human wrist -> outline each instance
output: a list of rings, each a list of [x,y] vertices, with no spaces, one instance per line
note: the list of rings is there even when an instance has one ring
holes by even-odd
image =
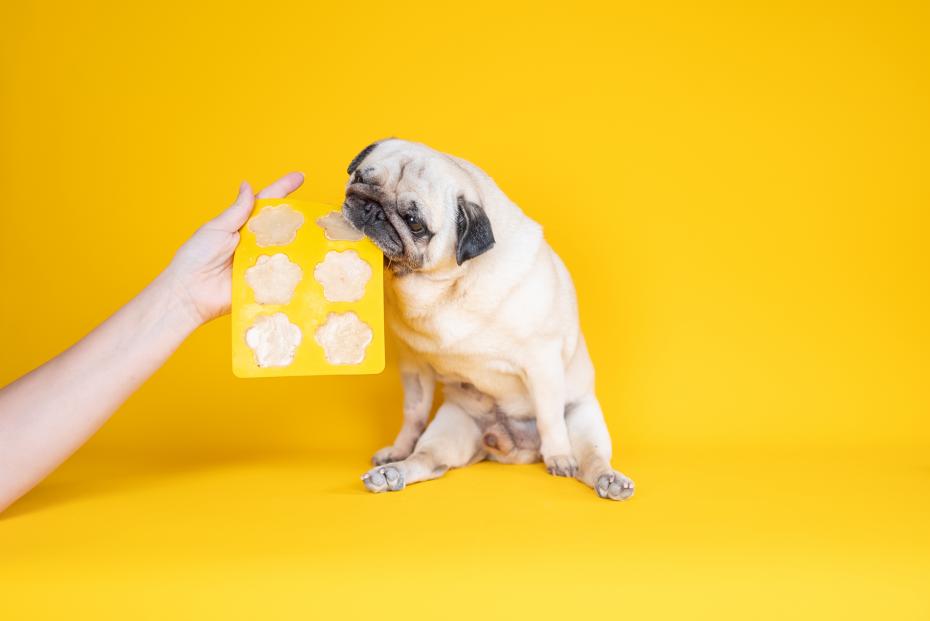
[[[170,267],[156,278],[152,285],[163,305],[166,320],[173,328],[185,334],[185,336],[196,329],[206,321],[196,304],[191,292],[190,285]]]

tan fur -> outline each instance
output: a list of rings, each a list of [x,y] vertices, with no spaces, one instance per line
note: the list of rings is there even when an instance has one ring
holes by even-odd
[[[611,443],[594,390],[594,371],[579,326],[574,288],[567,269],[542,236],[542,229],[505,196],[492,179],[474,165],[415,143],[393,139],[380,143],[360,163],[347,188],[347,196],[369,192],[376,197],[403,244],[386,276],[387,322],[400,343],[405,393],[404,423],[395,443],[375,454],[375,466],[363,479],[371,491],[398,490],[408,484],[439,476],[447,470],[487,458],[514,463],[543,460],[551,474],[576,477],[607,498],[624,499],[633,493],[632,481],[610,467]],[[492,249],[458,265],[455,258],[457,197],[481,205],[489,218],[496,242]],[[404,226],[403,210],[415,203],[433,235],[428,242],[416,239]],[[436,382],[444,384],[444,400],[434,420],[426,426]]]

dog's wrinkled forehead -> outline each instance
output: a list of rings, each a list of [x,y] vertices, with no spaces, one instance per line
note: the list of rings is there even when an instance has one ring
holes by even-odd
[[[424,145],[397,139],[389,139],[368,146],[353,159],[348,168],[349,184],[359,183],[378,187],[381,191],[394,193],[407,192],[430,192],[439,180],[449,179],[449,171],[442,170],[451,164],[446,156]]]

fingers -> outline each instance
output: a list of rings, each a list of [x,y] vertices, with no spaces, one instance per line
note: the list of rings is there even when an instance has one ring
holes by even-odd
[[[237,231],[244,225],[252,211],[254,199],[252,190],[247,181],[243,181],[240,186],[238,196],[232,205],[220,214],[209,223],[207,227],[232,233]]]
[[[299,172],[292,172],[282,177],[265,188],[258,193],[257,198],[284,198],[301,186],[304,180],[304,175]]]
[[[255,197],[248,183],[244,181],[240,186],[239,193],[234,203],[222,213],[208,223],[208,227],[232,233],[237,231],[244,225],[252,211],[255,198],[284,198],[302,185],[304,178],[303,173],[293,172],[282,177],[265,188]]]

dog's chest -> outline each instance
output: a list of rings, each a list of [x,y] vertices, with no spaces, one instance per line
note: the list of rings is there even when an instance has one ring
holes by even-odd
[[[445,384],[467,383],[480,387],[483,392],[496,396],[522,392],[521,367],[512,357],[514,351],[500,338],[496,338],[488,322],[471,314],[454,309],[437,309],[435,313],[423,316],[389,315],[390,326],[395,334],[417,358],[426,363],[436,372],[438,381]]]
[[[455,357],[486,357],[499,347],[504,336],[497,333],[493,312],[485,300],[471,298],[467,293],[457,292],[459,287],[441,287],[424,283],[414,283],[412,278],[402,283],[393,283],[394,293],[388,300],[387,319],[391,328],[403,342],[416,352],[423,355],[449,355]]]
[[[464,383],[472,385],[495,399],[510,399],[525,393],[523,382],[523,368],[516,357],[520,349],[511,340],[513,335],[496,321],[497,307],[482,296],[472,296],[460,286],[457,292],[430,287],[421,282],[414,286],[410,280],[397,286],[388,302],[387,317],[390,328],[398,338],[417,358],[432,367],[441,383],[449,385]]]

